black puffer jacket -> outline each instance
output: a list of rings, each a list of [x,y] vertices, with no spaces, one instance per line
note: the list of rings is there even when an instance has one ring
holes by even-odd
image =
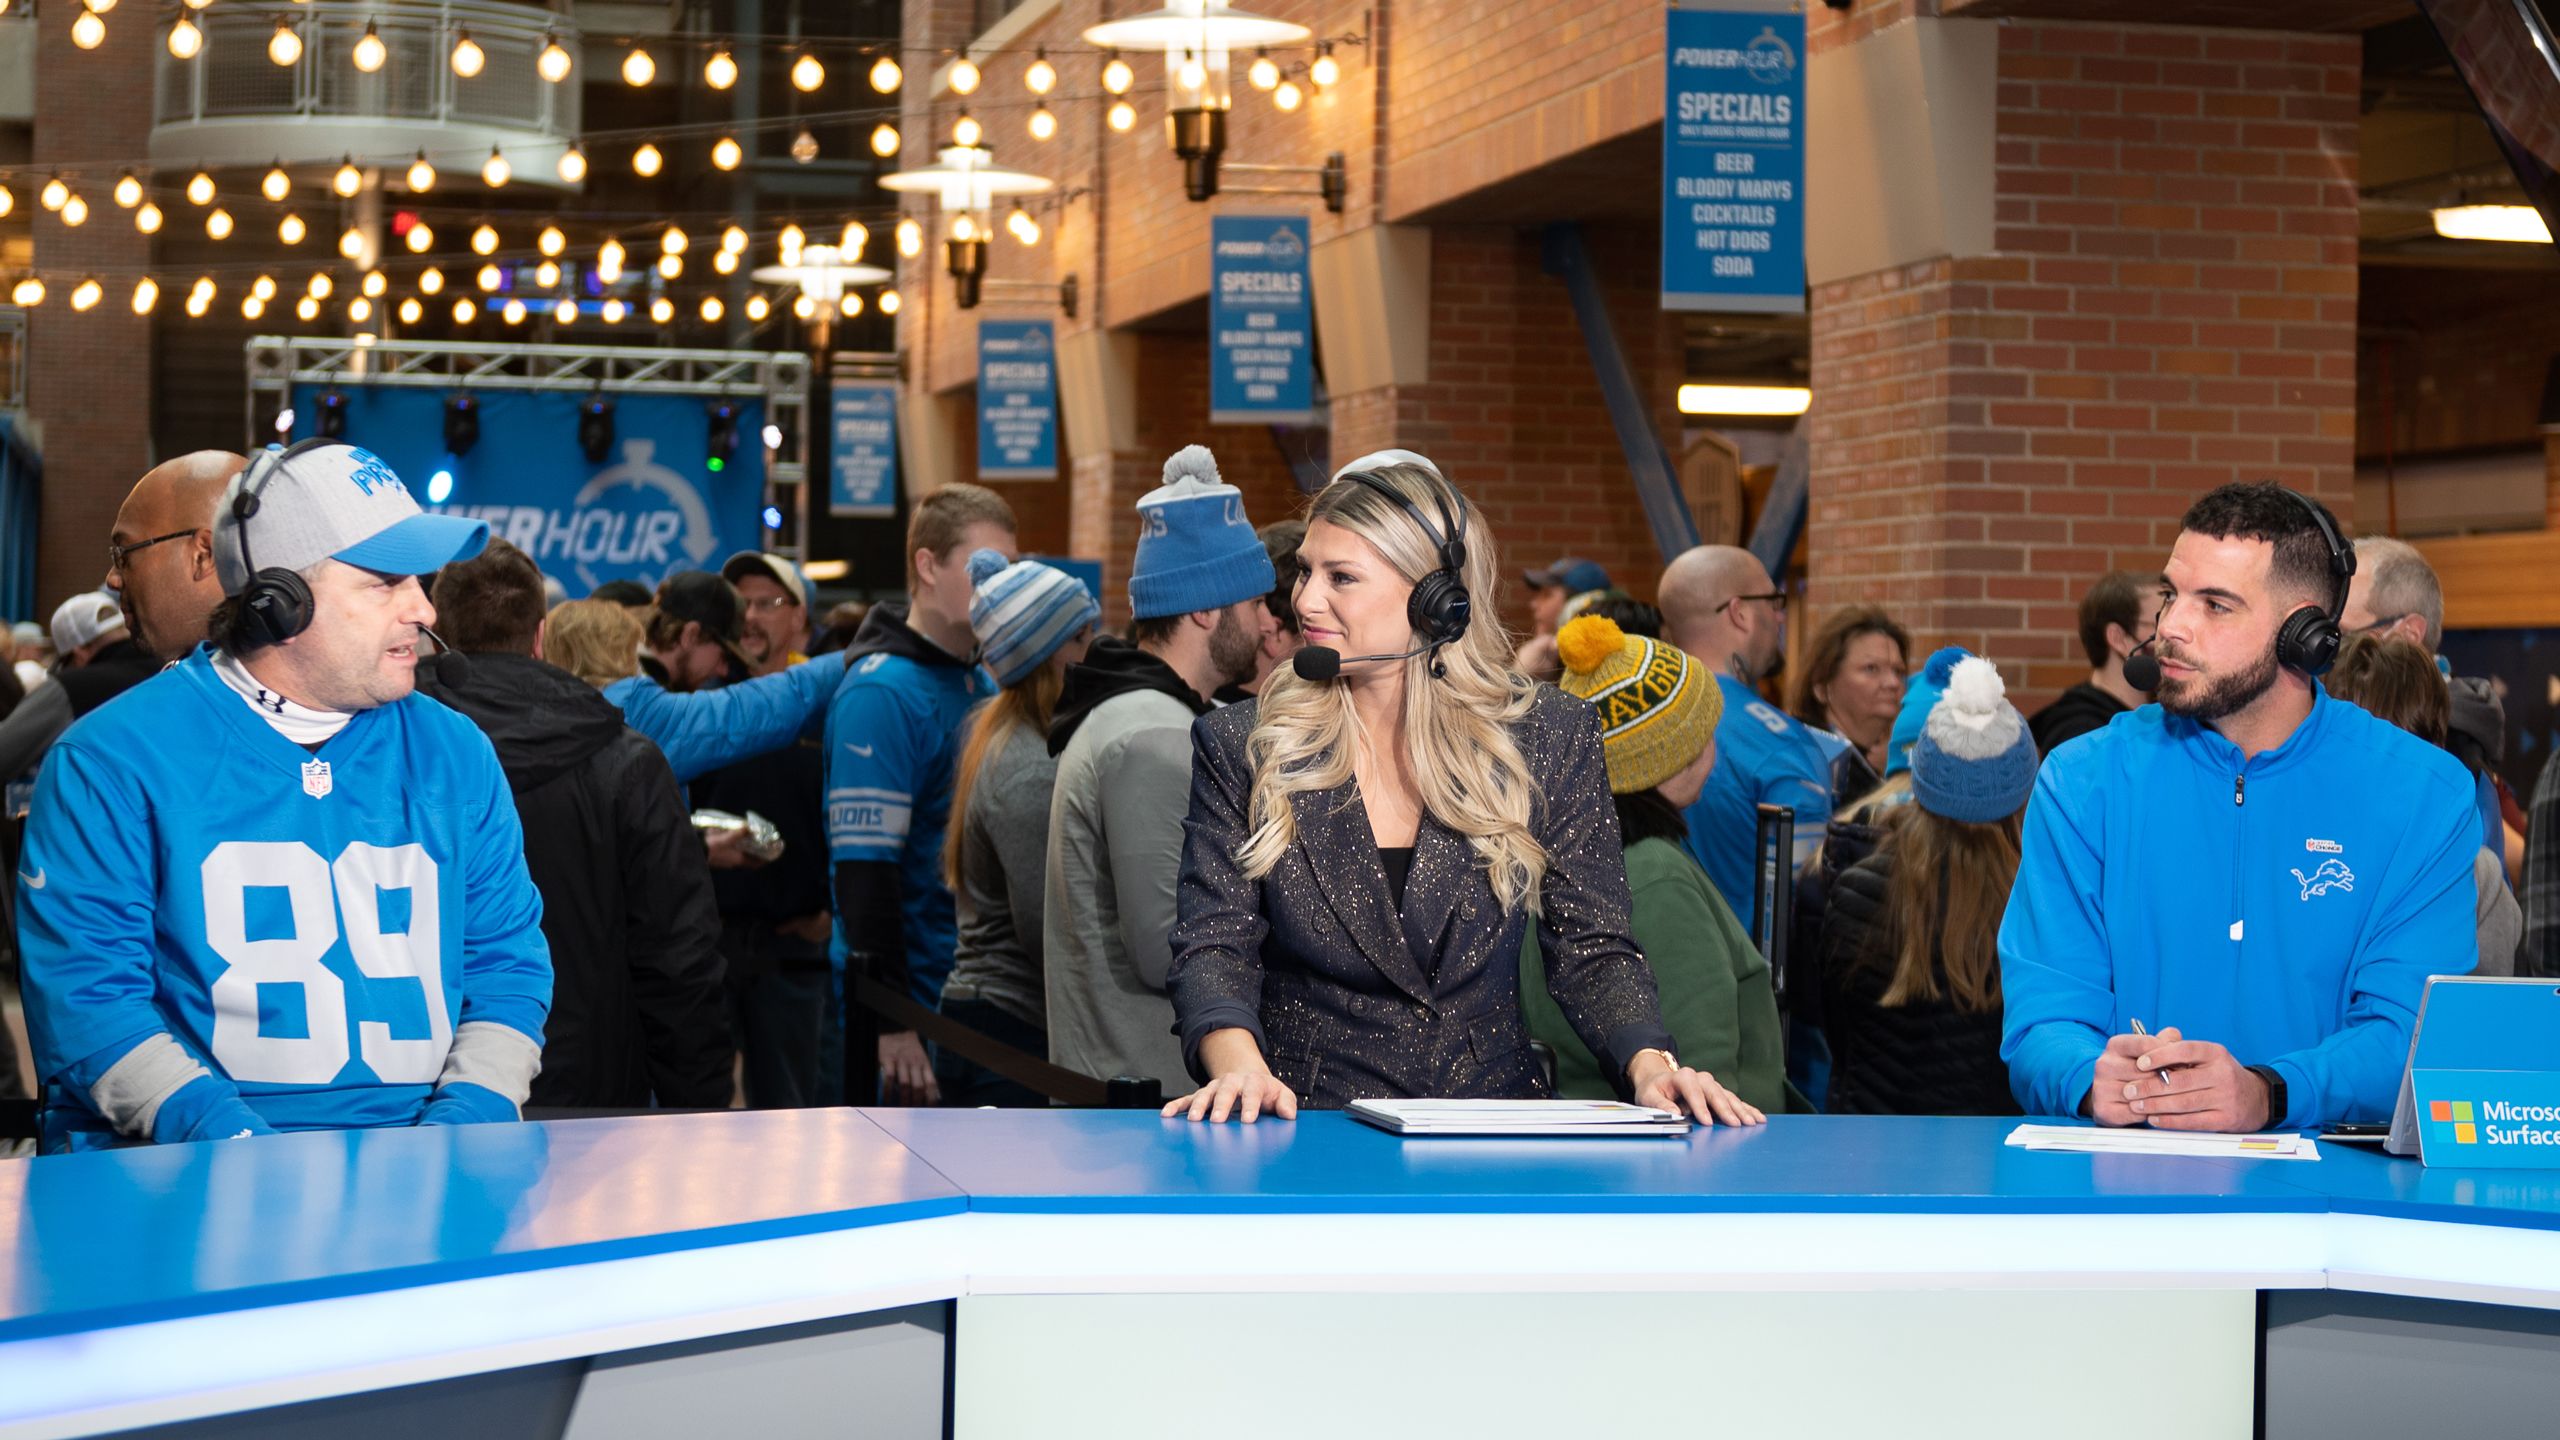
[[[488,735],[507,775],[524,830],[528,870],[544,901],[541,927],[551,948],[556,981],[541,1069],[529,1097],[531,1105],[616,1108],[727,1106],[731,1096],[732,1049],[724,995],[719,923],[706,858],[665,757],[593,688],[558,668],[521,655],[473,654],[458,678],[421,668],[419,691],[463,713]]]
[[[1880,1003],[1891,978],[1894,954],[1887,905],[1896,850],[1889,844],[1841,873],[1831,887],[1818,961],[1825,1027],[1835,1062],[1825,1108],[1832,1113],[1943,1115],[2020,1113],[1999,1054],[2002,1012],[1973,1013],[1958,1009],[1948,996],[1886,1008]]]

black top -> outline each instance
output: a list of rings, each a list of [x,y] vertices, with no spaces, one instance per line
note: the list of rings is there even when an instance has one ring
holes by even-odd
[[[2020,1113],[2000,1053],[2002,1011],[1963,1011],[1942,988],[1938,999],[1885,1007],[1881,1002],[1892,975],[1895,947],[1887,910],[1897,851],[1888,844],[1840,873],[1831,889],[1814,969],[1822,999],[1824,1029],[1833,1051],[1833,1072],[1825,1109],[1833,1113],[1939,1115],[2003,1115]]]
[[[2069,688],[2029,719],[2029,728],[2043,756],[2067,741],[2103,728],[2117,715],[2129,709],[2111,693],[2084,681]]]
[[[1401,911],[1407,882],[1414,856],[1414,847],[1391,848],[1381,846],[1378,852],[1389,885],[1390,895],[1396,909]]]

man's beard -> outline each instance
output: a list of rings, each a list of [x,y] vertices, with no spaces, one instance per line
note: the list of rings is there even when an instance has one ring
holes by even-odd
[[[2250,668],[2207,681],[2200,679],[2179,681],[2165,679],[2155,697],[2165,712],[2209,724],[2243,710],[2267,693],[2277,682],[2279,664],[2271,648]]]
[[[1211,664],[1217,675],[1219,689],[1254,677],[1260,650],[1260,637],[1239,619],[1233,609],[1222,613],[1209,639],[1209,653]]]

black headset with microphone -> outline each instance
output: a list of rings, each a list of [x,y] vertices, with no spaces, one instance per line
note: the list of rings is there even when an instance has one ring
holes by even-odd
[[[240,593],[229,640],[235,651],[275,646],[306,631],[315,619],[316,605],[308,584],[301,574],[284,567],[257,568],[249,538],[250,521],[261,509],[263,492],[276,472],[298,455],[346,442],[319,436],[286,447],[268,445],[251,458],[231,507],[248,581]],[[436,648],[427,659],[443,682],[458,685],[468,674],[467,660],[423,624],[417,627]]]
[[[2315,678],[2330,670],[2344,641],[2340,621],[2357,567],[2355,553],[2326,511],[2310,498],[2279,484],[2272,488],[2298,505],[2310,517],[2326,548],[2333,582],[2332,603],[2327,609],[2315,605],[2298,608],[2281,623],[2274,642],[2278,663]],[[2145,693],[2155,692],[2161,684],[2161,667],[2154,650],[2159,640],[2156,615],[2154,635],[2129,654],[2123,667],[2127,683]]]
[[[1293,669],[1302,679],[1333,680],[1346,659],[1357,662],[1411,658],[1456,641],[1465,633],[1472,619],[1472,600],[1463,577],[1466,559],[1462,525],[1464,500],[1453,515],[1451,487],[1435,476],[1432,491],[1441,522],[1436,528],[1412,500],[1369,471],[1353,471],[1338,477],[1373,491],[1402,509],[1432,541],[1441,566],[1417,580],[1407,602],[1407,618],[1418,644],[1408,652],[1348,657],[1326,646],[1303,647],[1292,660]],[[1445,668],[1435,657],[1432,669],[1434,676],[1445,675]]]

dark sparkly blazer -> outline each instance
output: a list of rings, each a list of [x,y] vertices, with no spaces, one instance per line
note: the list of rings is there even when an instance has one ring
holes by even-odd
[[[1237,858],[1249,835],[1251,776],[1245,752],[1257,707],[1246,701],[1195,721],[1193,766],[1169,985],[1186,1064],[1205,1081],[1198,1043],[1211,1031],[1232,1026],[1252,1031],[1274,1073],[1307,1104],[1335,1108],[1359,1097],[1541,1097],[1546,1091],[1519,1008],[1519,962],[1528,912],[1498,907],[1487,871],[1462,837],[1424,814],[1400,913],[1396,908],[1355,783],[1292,795],[1298,835],[1286,855],[1260,881],[1244,877]],[[1621,1086],[1626,1060],[1642,1048],[1670,1048],[1650,968],[1629,934],[1630,895],[1595,711],[1586,703],[1545,685],[1512,734],[1538,787],[1531,827],[1548,856],[1538,927],[1552,993],[1570,1024]]]

